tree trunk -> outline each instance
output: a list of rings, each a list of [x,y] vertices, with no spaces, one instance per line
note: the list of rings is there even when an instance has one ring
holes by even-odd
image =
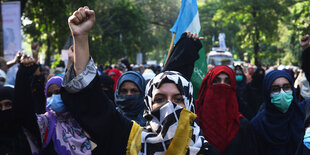
[[[257,9],[254,5],[253,7],[252,15],[254,19],[254,23],[255,21],[254,26],[255,24],[254,28],[253,40],[254,52],[254,56],[255,64],[256,66],[260,65],[260,63],[258,59],[259,46],[259,42],[260,36],[259,31],[257,27],[258,24],[256,19],[257,17],[257,11],[256,11]]]
[[[50,39],[48,35],[47,40],[47,48],[45,60],[45,65],[51,66],[50,65],[52,64],[50,64],[51,50],[50,51],[51,48]]]
[[[259,32],[255,26],[255,34],[253,38],[254,38],[253,42],[254,46],[254,56],[255,64],[256,66],[260,65],[259,58],[258,60],[259,45],[259,39],[260,35],[259,37]]]

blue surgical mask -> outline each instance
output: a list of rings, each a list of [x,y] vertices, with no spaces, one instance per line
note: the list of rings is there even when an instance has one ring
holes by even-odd
[[[293,99],[293,95],[291,94],[293,94],[292,90],[286,91],[281,90],[281,92],[275,93],[271,93],[270,98],[271,96],[271,103],[273,103],[280,111],[284,113],[287,112],[290,106]]]
[[[61,113],[65,112],[66,109],[64,104],[63,103],[62,98],[61,100],[61,95],[59,94],[53,94],[51,97],[47,98],[47,103],[46,107],[50,109],[51,109],[57,113]]]
[[[310,127],[306,128],[306,129],[304,137],[304,141],[303,141],[305,146],[309,149],[310,149]]]
[[[241,82],[243,80],[243,76],[241,75],[236,75],[236,80],[237,82]]]

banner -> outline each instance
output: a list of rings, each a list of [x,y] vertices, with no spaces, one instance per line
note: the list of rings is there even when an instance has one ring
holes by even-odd
[[[3,32],[4,58],[8,61],[13,60],[18,50],[21,50],[21,43],[22,45],[21,38],[21,21],[20,2],[18,1],[13,1],[11,2],[3,2],[1,8],[2,6],[2,12]]]

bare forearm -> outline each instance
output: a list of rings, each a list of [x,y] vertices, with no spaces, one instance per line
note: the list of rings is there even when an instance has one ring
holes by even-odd
[[[77,36],[73,36],[74,44],[74,57],[73,62],[74,60],[74,69],[77,75],[82,73],[85,69],[85,68],[88,63],[90,57],[89,52],[88,35],[79,35]]]
[[[14,60],[10,60],[12,61],[8,61],[6,65],[7,65],[8,69],[9,68],[16,64],[16,61]]]

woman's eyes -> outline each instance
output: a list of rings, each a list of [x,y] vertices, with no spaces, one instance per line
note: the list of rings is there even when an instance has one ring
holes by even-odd
[[[11,107],[12,105],[12,103],[10,102],[6,102],[5,105],[7,107]]]
[[[229,78],[225,78],[225,82],[226,84],[230,84],[230,79]]]
[[[181,96],[177,96],[179,97],[174,97],[173,100],[174,103],[183,103],[183,97]]]
[[[55,89],[54,94],[60,94],[60,89],[56,90]]]
[[[214,83],[220,83],[220,80],[217,78],[215,78],[213,82]]]
[[[157,103],[163,103],[165,101],[164,97],[155,97],[154,102]]]

